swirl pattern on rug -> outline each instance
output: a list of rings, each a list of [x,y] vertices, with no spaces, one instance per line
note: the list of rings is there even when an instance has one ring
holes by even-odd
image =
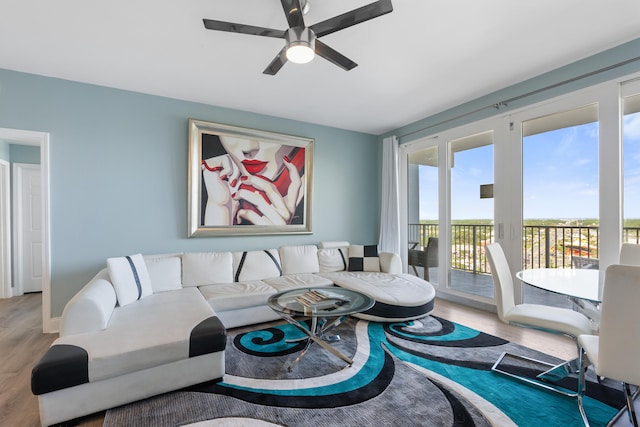
[[[359,426],[364,425],[396,425],[400,416],[404,426],[435,426],[546,425],[550,427],[572,425],[581,420],[575,402],[515,381],[491,371],[491,366],[504,351],[541,358],[554,363],[556,359],[504,340],[434,316],[429,316],[418,321],[386,324],[349,319],[330,332],[340,336],[340,340],[330,342],[334,347],[355,361],[351,367],[316,344],[312,344],[301,359],[299,354],[305,345],[304,333],[286,323],[236,330],[229,334],[226,354],[226,372],[223,382],[197,386],[109,411],[105,419],[105,427],[109,427],[126,418],[159,412],[163,414],[161,419],[143,419],[153,425],[178,425],[231,417],[251,418],[279,425]],[[604,424],[615,415],[616,409],[594,398],[586,398],[585,403],[594,425]]]

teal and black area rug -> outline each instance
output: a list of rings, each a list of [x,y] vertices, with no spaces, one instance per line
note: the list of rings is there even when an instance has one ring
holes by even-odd
[[[302,358],[298,360],[303,343],[287,343],[303,334],[285,323],[229,331],[226,355],[226,374],[223,382],[197,386],[106,411],[104,426],[180,426],[193,424],[199,426],[384,426],[581,426],[582,422],[575,399],[528,385],[492,371],[492,365],[504,351],[553,362],[558,360],[535,351],[436,317],[432,316],[414,322],[385,324],[349,319],[332,331],[342,339],[331,344],[355,361],[351,367],[314,343]],[[624,405],[623,393],[610,384],[592,381],[588,384],[585,405],[592,426],[605,426]],[[521,373],[535,375],[534,366],[511,366]],[[575,378],[568,378],[560,386],[575,390]]]

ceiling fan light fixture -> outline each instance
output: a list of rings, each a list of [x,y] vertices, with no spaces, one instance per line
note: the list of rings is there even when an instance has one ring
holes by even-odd
[[[314,59],[315,53],[315,34],[310,28],[294,27],[288,29],[285,36],[287,46],[286,55],[288,60],[295,63],[307,63]]]

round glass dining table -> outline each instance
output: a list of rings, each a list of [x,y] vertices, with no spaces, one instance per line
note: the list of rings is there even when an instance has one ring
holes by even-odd
[[[520,271],[516,273],[516,277],[523,282],[531,286],[559,294],[590,301],[597,304],[601,302],[601,271],[594,269],[574,269],[552,268],[535,268]]]

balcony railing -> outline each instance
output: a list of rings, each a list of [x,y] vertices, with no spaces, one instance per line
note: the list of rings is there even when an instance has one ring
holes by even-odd
[[[599,227],[593,226],[535,225],[537,226],[523,226],[523,252],[524,268],[538,268],[542,267],[559,268],[571,268],[572,256],[581,256],[591,258],[598,258],[599,248]],[[484,249],[485,245],[494,241],[494,225],[485,224],[452,224],[451,249],[452,268],[475,273],[484,273],[489,274],[490,270]],[[429,237],[438,237],[439,228],[438,224],[409,224],[408,233],[410,247],[416,248],[424,248]],[[624,227],[623,232],[623,242],[640,244],[640,227]]]

